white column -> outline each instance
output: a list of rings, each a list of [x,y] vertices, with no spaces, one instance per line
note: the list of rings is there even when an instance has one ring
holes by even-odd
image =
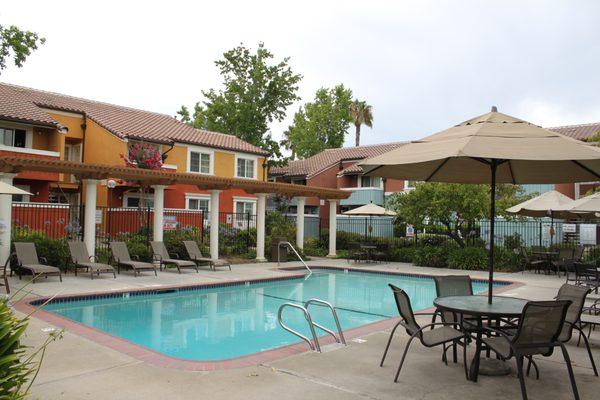
[[[296,219],[296,244],[298,248],[302,250],[304,246],[304,233],[305,211],[306,197],[296,197],[297,208]]]
[[[154,195],[153,199],[154,203],[153,228],[153,241],[163,242],[164,214],[164,193],[166,186],[162,185],[153,185],[152,187],[154,190]]]
[[[213,260],[218,260],[219,256],[219,250],[218,246],[219,242],[219,196],[220,190],[211,190],[210,201],[210,255]]]
[[[329,205],[330,209],[329,210],[329,252],[328,257],[336,257],[336,244],[337,222],[337,200],[329,200]]]
[[[265,227],[266,205],[266,193],[257,193],[257,212],[256,231],[257,235],[256,242],[256,261],[266,261],[265,254]]]
[[[96,212],[97,190],[98,180],[94,179],[84,179],[83,182],[86,186],[85,195],[84,233],[84,242],[90,256],[95,255],[96,222]]]
[[[0,225],[1,223],[0,232],[0,267],[4,265],[10,255],[11,247],[12,215],[12,195],[0,195]],[[0,181],[12,185],[13,183],[13,179],[16,174],[8,173],[2,173],[0,176]]]

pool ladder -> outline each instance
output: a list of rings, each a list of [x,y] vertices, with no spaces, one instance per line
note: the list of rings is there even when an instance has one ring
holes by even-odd
[[[278,244],[278,249],[277,253],[278,259],[278,267],[280,264],[280,253],[279,251],[282,245],[285,245],[289,247],[296,255],[300,261],[308,271],[310,276],[311,273],[312,275],[312,270],[311,270],[303,259],[302,259],[297,251],[290,242],[286,241],[280,241]]]
[[[281,327],[285,330],[300,338],[308,344],[311,350],[321,352],[320,344],[316,332],[315,327],[325,331],[333,337],[337,343],[346,344],[342,329],[335,309],[329,302],[319,299],[314,298],[307,301],[302,305],[291,303],[285,303],[280,306],[278,312],[278,321]],[[312,338],[312,340],[291,328],[284,323],[282,318],[283,310],[288,307],[301,310],[309,326]],[[313,321],[312,317],[309,311],[309,306],[312,304],[316,304],[325,306],[330,309],[337,328],[338,336],[331,330],[318,323]]]

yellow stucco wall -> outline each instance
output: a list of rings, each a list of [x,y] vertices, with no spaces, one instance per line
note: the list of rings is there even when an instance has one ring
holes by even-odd
[[[66,137],[76,139],[83,139],[83,130],[81,126],[83,122],[83,116],[77,117],[72,116],[68,116],[60,114],[48,113],[52,118],[62,125],[68,128],[66,135]]]
[[[235,158],[234,154],[224,153],[215,151],[214,172],[215,176],[228,177],[235,177]]]
[[[87,127],[84,145],[84,162],[89,163],[96,163],[113,165],[118,166],[123,166],[124,162],[120,155],[127,152],[127,143],[105,129],[92,120],[88,118],[86,123]]]
[[[175,145],[167,154],[167,158],[165,164],[173,165],[177,165],[177,172],[187,172],[187,147]],[[168,147],[163,145],[163,151],[167,151]]]

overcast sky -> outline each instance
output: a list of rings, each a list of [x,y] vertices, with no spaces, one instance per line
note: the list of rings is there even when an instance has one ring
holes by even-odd
[[[363,144],[416,139],[488,111],[491,105],[498,105],[499,110],[544,126],[598,122],[600,115],[600,1],[526,1],[348,1],[213,1],[207,2],[159,1],[54,1],[1,0],[0,23],[37,31],[47,38],[47,43],[30,57],[22,69],[11,66],[0,74],[1,81],[174,115],[182,104],[193,105],[201,96],[200,90],[219,86],[220,80],[214,62],[225,51],[242,42],[254,48],[262,40],[278,59],[289,56],[292,69],[304,77],[300,84],[301,101],[311,100],[316,89],[342,83],[353,90],[356,97],[366,100],[374,109],[374,128],[363,130]],[[274,136],[279,138],[285,123],[271,126]],[[288,108],[288,121],[298,108],[298,104]],[[345,142],[352,145],[352,133]]]

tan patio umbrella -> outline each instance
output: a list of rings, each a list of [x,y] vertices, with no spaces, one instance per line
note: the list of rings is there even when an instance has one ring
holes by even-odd
[[[550,244],[552,245],[554,233],[554,218],[562,216],[562,213],[556,211],[566,206],[573,201],[571,198],[557,191],[552,190],[509,208],[505,211],[509,213],[525,216],[536,217],[538,218],[547,216],[551,216],[550,240]]]
[[[377,205],[372,203],[367,204],[351,210],[347,211],[342,214],[346,215],[372,216],[396,216],[397,214],[393,211]]]
[[[564,217],[578,218],[579,217],[597,217],[600,212],[600,193],[596,193],[586,196],[577,200],[572,200],[567,204],[563,205],[560,209],[556,210]]]
[[[437,182],[483,184],[491,184],[490,245],[488,266],[489,274],[488,299],[492,302],[495,211],[496,183],[528,184],[561,183],[595,181],[600,179],[600,151],[596,148],[516,118],[500,113],[493,106],[492,111],[420,140],[409,143],[387,153],[365,160],[360,164],[367,175],[390,178]]]
[[[17,195],[32,195],[32,194],[26,191],[1,181],[0,182],[0,194]]]

